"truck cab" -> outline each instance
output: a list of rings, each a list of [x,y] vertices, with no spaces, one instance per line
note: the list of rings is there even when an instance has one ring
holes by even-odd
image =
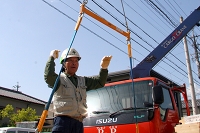
[[[175,93],[179,92],[183,94],[183,97],[187,97],[186,92],[185,86],[181,87],[172,87],[157,78],[153,77],[148,77],[144,78],[140,78],[132,80],[132,79],[114,82],[106,84],[105,87],[99,89],[93,90],[87,92],[88,117],[85,118],[83,122],[84,126],[84,133],[119,133],[130,132],[137,133],[138,131],[144,133],[173,133],[175,125],[179,123],[180,116],[179,114],[179,110],[177,104],[178,102]],[[185,98],[186,106],[188,101]],[[189,110],[188,113],[189,116]]]

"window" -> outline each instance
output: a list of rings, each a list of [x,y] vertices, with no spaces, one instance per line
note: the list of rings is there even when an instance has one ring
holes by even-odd
[[[164,102],[160,105],[161,119],[164,120],[166,114],[166,110],[169,109],[174,109],[172,103],[170,94],[169,90],[163,87],[162,86],[164,98]]]
[[[143,103],[146,102],[152,103],[152,90],[153,82],[151,81],[140,81],[138,82],[134,82],[134,90],[135,94],[136,95],[134,95],[133,90],[132,83],[127,83],[116,85],[105,87],[99,89],[93,90],[87,92],[87,97],[88,113],[92,112],[93,111],[109,111],[110,113],[115,112],[121,109],[126,108],[133,107],[142,108],[146,108]],[[135,100],[135,103],[134,101],[134,96],[135,96]]]
[[[17,112],[21,110],[21,108],[17,107],[16,106],[16,110]]]
[[[164,101],[161,105],[162,108],[167,109],[173,109],[171,98],[170,94],[168,89],[164,88],[163,89]]]
[[[8,131],[5,133],[17,133],[14,131]]]

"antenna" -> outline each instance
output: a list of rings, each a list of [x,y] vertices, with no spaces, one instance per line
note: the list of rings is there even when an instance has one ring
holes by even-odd
[[[21,86],[19,86],[19,82],[16,83],[18,84],[12,87],[17,88],[17,92],[18,90]]]

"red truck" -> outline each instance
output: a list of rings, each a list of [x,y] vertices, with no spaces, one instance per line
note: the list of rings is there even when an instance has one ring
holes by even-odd
[[[88,117],[84,119],[84,133],[121,133],[136,132],[136,125],[138,125],[139,133],[173,133],[175,125],[179,122],[179,112],[177,104],[179,99],[175,96],[179,93],[178,92],[182,93],[186,104],[188,116],[190,113],[188,105],[187,96],[185,85],[181,86],[177,86],[171,87],[162,81],[157,78],[153,77],[148,77],[144,78],[140,78],[134,79],[134,86],[135,94],[133,93],[132,86],[132,80],[125,80],[106,84],[106,86],[100,89],[88,91],[87,93],[88,113]]]

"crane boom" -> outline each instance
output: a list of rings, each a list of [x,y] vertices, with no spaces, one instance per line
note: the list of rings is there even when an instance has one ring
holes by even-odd
[[[200,6],[192,12],[174,31],[157,46],[151,53],[140,62],[137,66],[132,69],[133,73],[133,78],[139,78],[146,77],[150,76],[150,72],[155,65],[174,47],[183,37],[187,35],[187,34],[195,25],[199,25],[200,17]]]

